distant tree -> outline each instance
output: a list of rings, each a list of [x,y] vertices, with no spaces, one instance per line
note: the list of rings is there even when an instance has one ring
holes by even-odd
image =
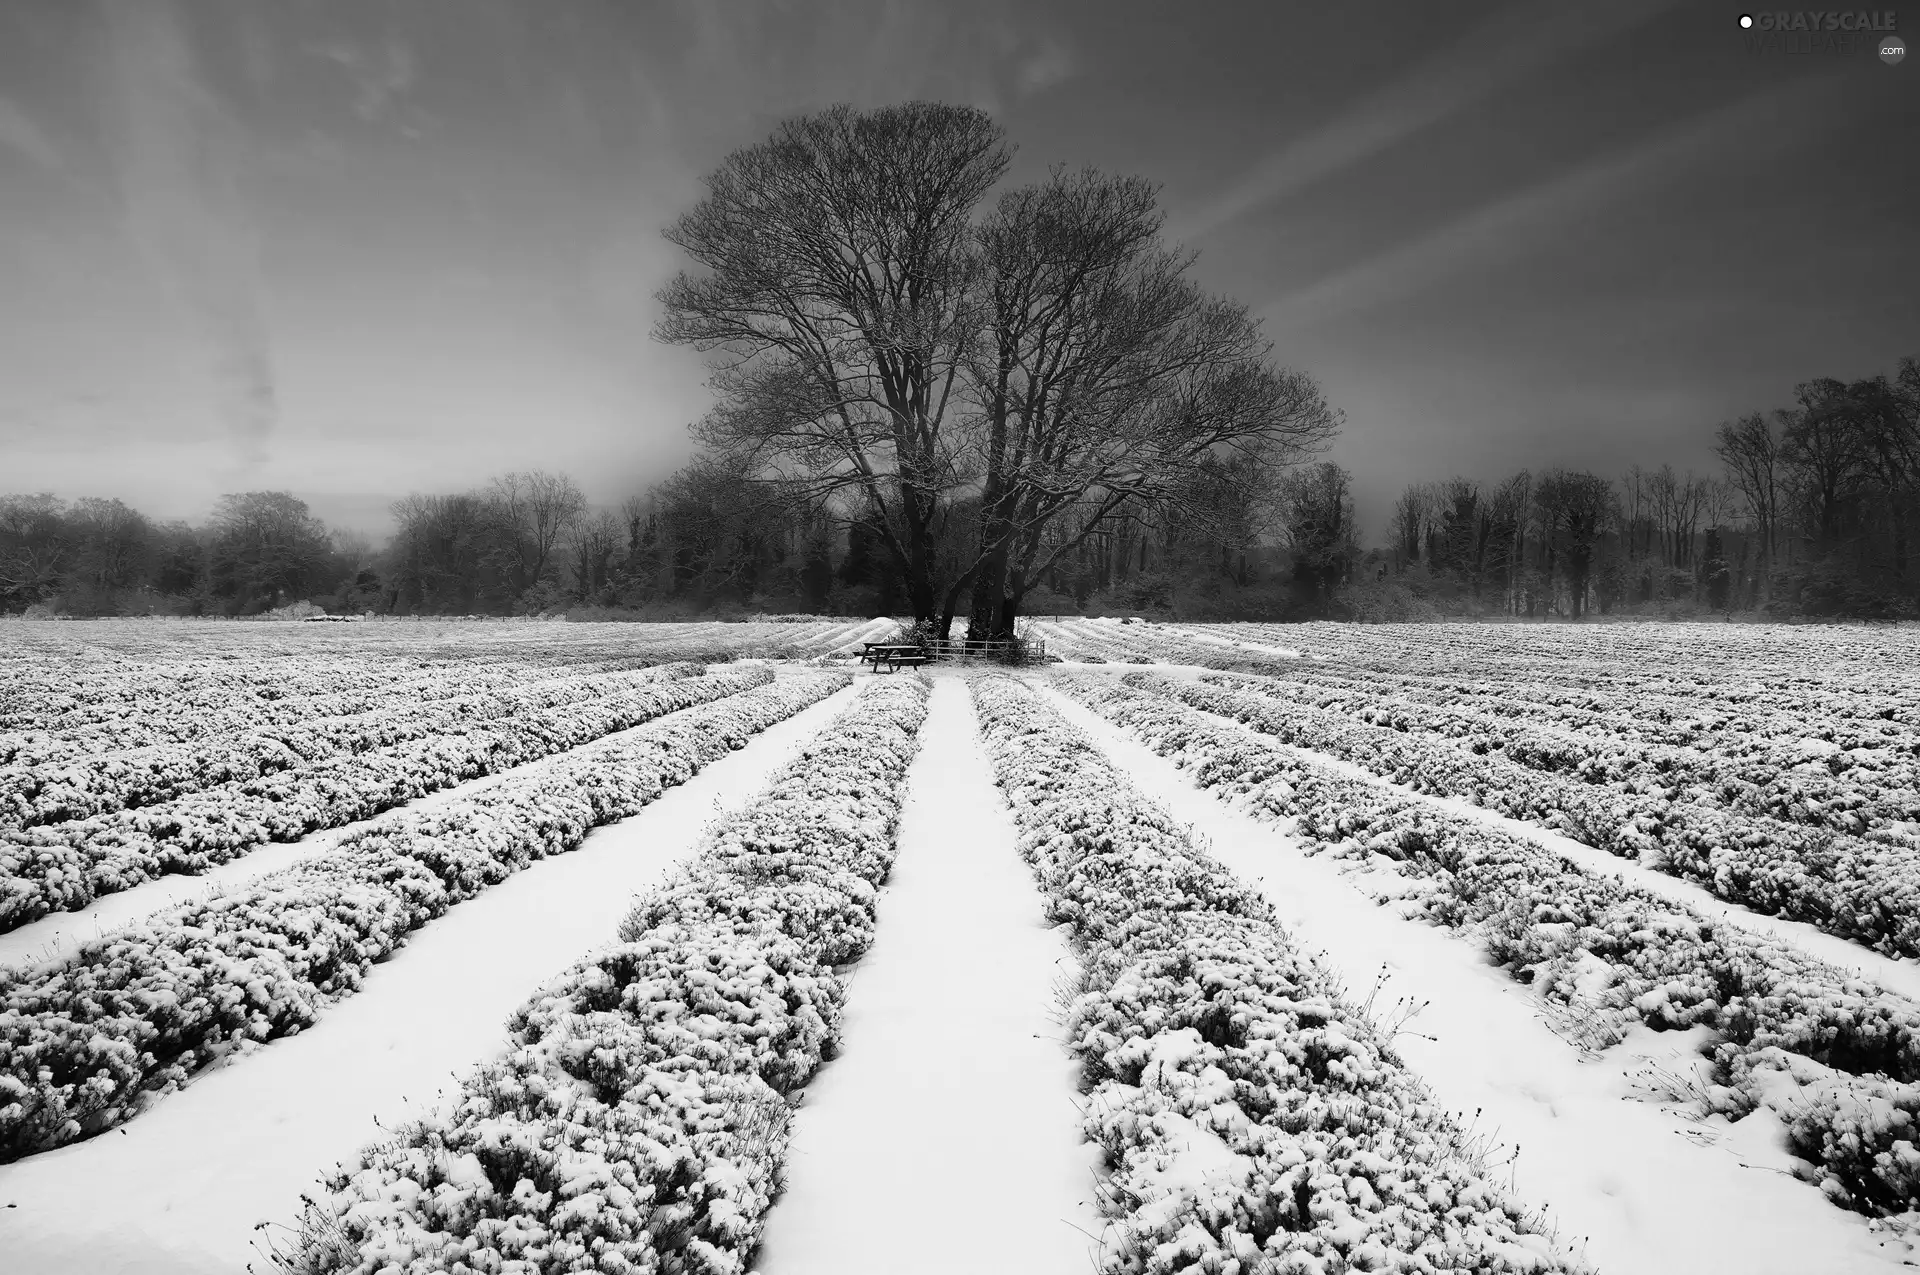
[[[62,502],[50,493],[0,495],[0,602],[13,609],[44,601],[58,589],[72,548]]]
[[[129,589],[143,583],[148,574],[152,527],[147,519],[118,499],[86,498],[78,499],[66,514],[73,546],[73,561],[69,579],[102,591]]]
[[[1391,518],[1390,533],[1395,564],[1399,568],[1423,560],[1426,539],[1434,517],[1435,496],[1428,484],[1414,483],[1406,486],[1395,502]]]
[[[1757,564],[1752,601],[1763,601],[1777,552],[1780,505],[1781,440],[1778,431],[1762,413],[1754,412],[1718,426],[1714,450],[1732,487],[1740,494],[1754,528]]]
[[[391,508],[397,527],[389,552],[389,606],[397,610],[463,614],[475,612],[489,571],[486,563],[493,526],[485,500],[473,494],[433,495],[413,493],[395,502]]]
[[[515,599],[547,576],[557,548],[587,510],[584,494],[570,477],[538,471],[507,474],[492,481],[484,494],[491,532],[489,550],[490,558],[501,570]]]
[[[1542,476],[1536,488],[1535,499],[1555,556],[1566,564],[1571,616],[1577,619],[1585,612],[1592,568],[1599,541],[1614,516],[1617,505],[1611,482],[1597,475],[1582,471],[1553,470]]]
[[[1283,483],[1284,510],[1281,516],[1287,544],[1294,558],[1294,578],[1300,599],[1324,615],[1329,611],[1334,589],[1346,579],[1359,551],[1349,473],[1333,462],[1321,462],[1290,472]]]
[[[213,520],[209,550],[210,578],[214,595],[224,599],[236,610],[251,610],[298,600],[332,583],[326,578],[333,559],[329,532],[302,501],[285,492],[250,492],[222,496]]]
[[[620,552],[626,529],[622,518],[613,511],[602,511],[577,519],[569,535],[570,563],[573,595],[584,601],[611,601],[615,558]]]

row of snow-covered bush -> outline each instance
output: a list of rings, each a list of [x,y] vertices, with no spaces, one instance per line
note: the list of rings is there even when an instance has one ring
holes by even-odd
[[[1895,955],[1920,955],[1920,837],[1890,828],[1857,837],[1726,811],[1693,799],[1619,785],[1593,785],[1528,768],[1498,756],[1474,754],[1441,742],[1259,694],[1142,675],[1139,684],[1194,707],[1238,721],[1292,745],[1336,756],[1421,792],[1465,799],[1490,810],[1543,825],[1591,845],[1704,886],[1722,899],[1815,925],[1828,932]]]
[[[558,676],[446,698],[433,695],[431,686],[413,685],[405,697],[364,713],[260,727],[230,738],[144,747],[47,764],[15,765],[0,770],[0,826],[35,826],[156,804],[219,784],[242,782],[330,758],[354,755],[439,736],[460,734],[501,719],[618,695],[667,677],[700,675],[699,665],[678,664],[635,672]]]
[[[1620,786],[1633,793],[1719,806],[1734,812],[1856,834],[1920,819],[1920,760],[1886,748],[1846,748],[1806,733],[1791,739],[1753,740],[1735,757],[1700,748],[1616,737],[1591,728],[1577,732],[1485,713],[1468,706],[1423,703],[1362,686],[1333,687],[1286,679],[1213,674],[1201,680],[1237,691],[1252,691],[1334,712],[1407,734],[1447,740],[1475,754],[1504,757],[1527,768],[1570,777],[1589,784]]]
[[[1908,757],[1920,750],[1920,721],[1900,722],[1898,706],[1875,702],[1871,695],[1849,697],[1849,703],[1861,712],[1847,715],[1815,709],[1796,710],[1757,694],[1740,701],[1712,701],[1682,693],[1677,686],[1656,690],[1643,685],[1595,687],[1577,670],[1564,670],[1555,681],[1517,673],[1497,665],[1469,666],[1441,670],[1268,659],[1248,662],[1240,671],[1324,685],[1389,691],[1425,702],[1472,707],[1475,711],[1669,744],[1706,749],[1737,757],[1783,740],[1822,739],[1845,750],[1886,748]]]
[[[1880,719],[1920,725],[1920,642],[1911,631],[1820,626],[1663,624],[1552,626],[1441,623],[1382,626],[1317,624],[1225,626],[1366,671],[1414,671],[1542,680],[1617,693],[1732,707],[1792,712],[1815,722],[1833,717]]]
[[[183,655],[152,662],[105,661],[78,653],[67,659],[45,658],[10,661],[0,673],[6,701],[0,709],[0,727],[10,731],[62,729],[110,722],[150,710],[167,711],[177,706],[211,710],[231,701],[294,699],[336,691],[346,684],[381,686],[415,675],[418,667],[396,662],[389,664],[360,655],[302,655],[291,651],[277,656]]]
[[[1702,1099],[1707,1109],[1737,1118],[1766,1105],[1786,1123],[1793,1151],[1815,1166],[1812,1175],[1835,1201],[1871,1213],[1920,1209],[1920,1158],[1913,1151],[1920,1100],[1920,1006],[1807,955],[1787,943],[1711,919],[1610,876],[1595,875],[1534,842],[1309,760],[1158,692],[1168,688],[1143,674],[1117,679],[1085,676],[1059,680],[1061,688],[1187,769],[1198,786],[1243,800],[1253,813],[1282,822],[1311,846],[1350,856],[1383,856],[1425,887],[1414,903],[1427,920],[1481,936],[1496,959],[1550,1002],[1562,1003],[1593,1037],[1636,1020],[1667,1030],[1705,1024],[1717,1034],[1709,1048],[1715,1080]]]
[[[299,1241],[280,1264],[308,1275],[542,1270],[740,1275],[751,1260],[786,1157],[788,1097],[808,1081],[837,1040],[845,985],[834,967],[857,959],[871,944],[876,893],[891,867],[906,772],[926,710],[927,682],[916,677],[874,681],[745,811],[715,829],[692,864],[638,903],[618,939],[558,978],[511,1017],[509,1049],[465,1080],[449,1111],[408,1126],[332,1176],[304,1215]]]
[[[1315,662],[1249,658],[1230,662],[1236,671],[1337,692],[1368,692],[1550,728],[1596,734],[1611,740],[1629,740],[1696,749],[1729,759],[1741,759],[1811,742],[1842,768],[1920,757],[1920,726],[1899,722],[1890,716],[1846,717],[1786,711],[1770,703],[1716,704],[1643,690],[1609,690],[1509,676],[1496,669],[1439,673]]]
[[[1035,630],[1049,642],[1049,651],[1067,660],[1090,663],[1200,663],[1223,654],[1225,649],[1216,644],[1182,638],[1150,626],[1087,620],[1059,622],[1036,622]]]
[[[570,676],[632,671],[640,660],[596,661],[585,664],[547,665],[530,661],[474,665],[444,662],[423,663],[406,671],[372,666],[342,678],[351,685],[317,694],[264,698],[265,687],[252,687],[220,695],[169,698],[159,689],[141,712],[118,712],[104,720],[54,729],[39,728],[0,734],[0,764],[38,766],[128,750],[188,742],[216,741],[262,729],[287,728],[373,712],[403,704],[433,703]],[[384,676],[366,676],[376,670]]]
[[[998,676],[973,682],[987,748],[1054,920],[1069,924],[1083,959],[1082,987],[1069,1012],[1069,1033],[1089,1094],[1085,1130],[1103,1149],[1110,1174],[1102,1197],[1122,1239],[1104,1253],[1103,1269],[1115,1275],[1169,1275],[1177,1270],[1295,1275],[1349,1270],[1539,1272],[1577,1270],[1463,1147],[1460,1132],[1372,1026],[1289,939],[1260,895],[1196,849],[1170,817],[1148,803],[1084,736],[1026,687]]]
[[[438,736],[355,755],[328,758],[253,779],[213,786],[158,805],[25,829],[0,829],[0,932],[9,931],[55,911],[83,908],[98,898],[170,874],[193,874],[243,856],[263,844],[295,840],[316,830],[352,823],[453,785],[551,755],[668,713],[759,685],[772,675],[764,669],[740,669],[717,674],[638,683],[619,693],[487,723],[455,735]]]
[[[367,969],[429,921],[541,858],[575,849],[593,827],[627,817],[759,732],[848,684],[847,674],[760,679],[760,685],[565,756],[538,774],[515,778],[429,813],[402,813],[374,824],[322,856],[223,895],[173,908],[87,943],[55,962],[0,972],[0,1161],[55,1146],[118,1124],[236,1045],[293,1034],[312,1023],[327,1003],[357,989]]]

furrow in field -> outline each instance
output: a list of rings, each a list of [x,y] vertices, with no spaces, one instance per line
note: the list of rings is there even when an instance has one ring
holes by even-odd
[[[1044,919],[1042,900],[1016,850],[1016,833],[981,749],[976,716],[961,678],[937,676],[901,819],[898,857],[879,905],[876,939],[857,967],[847,997],[840,1056],[814,1078],[794,1119],[787,1190],[770,1214],[754,1269],[766,1275],[834,1275],[852,1271],[978,1272],[984,1263],[1008,1275],[1064,1275],[1085,1269],[1102,1221],[1093,1199],[1097,1153],[1080,1135],[1074,1064],[1065,1048],[1054,1000],[1073,962],[1065,941]],[[955,1201],[976,1196],[990,1182],[992,1204],[973,1219],[966,1243],[948,1241]]]
[[[283,1227],[255,1232],[255,1226],[287,1217],[324,1166],[356,1159],[363,1145],[436,1108],[473,1061],[498,1050],[503,1019],[568,964],[613,936],[638,894],[662,881],[695,850],[712,823],[739,810],[848,704],[850,687],[776,724],[627,819],[596,830],[573,853],[540,862],[439,919],[369,973],[364,987],[305,1033],[274,1042],[238,1065],[218,1068],[116,1133],[0,1167],[0,1243],[11,1275],[240,1275],[269,1269],[264,1250],[288,1238]]]
[[[1391,888],[1343,871],[1336,860],[1307,854],[1299,841],[1197,789],[1186,772],[1080,703],[1054,692],[1048,699],[1098,743],[1135,783],[1199,835],[1214,858],[1257,887],[1303,944],[1318,950],[1352,996],[1365,996],[1399,1052],[1512,1179],[1520,1195],[1545,1203],[1563,1241],[1573,1241],[1607,1275],[1694,1275],[1702,1271],[1739,1271],[1746,1275],[1796,1275],[1825,1270],[1861,1275],[1910,1269],[1917,1253],[1862,1217],[1833,1208],[1815,1191],[1791,1177],[1780,1123],[1763,1110],[1731,1125],[1722,1116],[1699,1120],[1658,1095],[1661,1080],[1695,1073],[1699,1031],[1654,1033],[1642,1028],[1602,1056],[1582,1055],[1553,1031],[1549,1009],[1490,962],[1476,945],[1390,908]]]

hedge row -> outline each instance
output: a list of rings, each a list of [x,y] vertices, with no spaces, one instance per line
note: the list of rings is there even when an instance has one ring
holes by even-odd
[[[1259,694],[1195,682],[1177,682],[1139,673],[1136,684],[1213,714],[1228,717],[1292,745],[1336,756],[1421,792],[1460,798],[1512,817],[1535,822],[1593,846],[1702,885],[1719,897],[1770,914],[1786,916],[1889,954],[1920,957],[1920,858],[1904,846],[1728,812],[1697,801],[1619,787],[1600,787],[1534,770],[1501,757],[1476,755],[1440,742]]]
[[[349,756],[337,756],[243,782],[218,785],[159,805],[0,834],[0,933],[14,929],[55,911],[80,909],[99,898],[169,874],[194,874],[241,857],[265,843],[294,841],[314,831],[356,822],[444,788],[554,754],[689,706],[721,698],[767,680],[763,669],[635,683],[614,694],[501,719],[467,730]]]
[[[303,1216],[299,1239],[280,1266],[306,1274],[386,1275],[512,1271],[741,1275],[754,1256],[767,1210],[781,1187],[791,1096],[830,1055],[838,1034],[845,985],[834,967],[857,959],[871,944],[876,893],[891,868],[906,773],[926,711],[928,683],[918,676],[875,681],[745,812],[721,825],[686,870],[642,900],[621,929],[620,940],[567,971],[511,1017],[509,1050],[466,1079],[448,1112],[411,1125],[331,1176]]]
[[[1590,727],[1577,731],[1497,716],[1469,706],[1384,697],[1378,687],[1328,685],[1262,677],[1232,678],[1215,674],[1201,680],[1232,690],[1251,691],[1347,715],[1361,722],[1446,741],[1476,754],[1505,758],[1527,768],[1641,796],[1719,807],[1735,813],[1854,834],[1882,828],[1888,841],[1920,849],[1920,836],[1901,836],[1892,826],[1920,819],[1920,763],[1896,750],[1880,747],[1844,749],[1834,742],[1805,736],[1746,740],[1737,754],[1607,735]]]
[[[1920,1105],[1920,1006],[1807,955],[1785,942],[1706,918],[1677,903],[1584,869],[1534,842],[1312,762],[1154,691],[1152,680],[1135,674],[1124,679],[1065,678],[1061,688],[1190,771],[1198,786],[1243,800],[1256,815],[1282,821],[1309,844],[1343,856],[1382,855],[1428,888],[1415,902],[1428,921],[1481,937],[1496,960],[1603,1043],[1611,1032],[1637,1021],[1665,1030],[1707,1025],[1716,1035],[1706,1049],[1715,1081],[1702,1098],[1704,1109],[1738,1119],[1765,1105],[1781,1118],[1808,1177],[1838,1203],[1872,1215],[1920,1209],[1920,1158],[1913,1145]]]
[[[1103,1252],[1102,1269],[1112,1275],[1164,1275],[1192,1270],[1237,1275],[1319,1275],[1335,1271],[1561,1272],[1586,1269],[1556,1248],[1463,1145],[1462,1133],[1373,1027],[1286,936],[1263,898],[1197,849],[1167,815],[1147,802],[1079,731],[1011,678],[987,678],[973,683],[989,753],[1021,832],[1020,850],[1034,868],[1054,919],[1069,925],[1083,956],[1083,989],[1072,1004],[1068,1025],[1089,1094],[1085,1130],[1103,1148],[1110,1176],[1102,1197],[1121,1237]]]
[[[294,770],[325,759],[357,755],[438,736],[464,733],[492,722],[620,694],[664,678],[696,676],[705,670],[685,663],[635,673],[557,676],[443,698],[432,682],[409,684],[405,693],[363,713],[260,725],[239,735],[121,750],[49,764],[22,764],[0,769],[0,826],[31,827],[154,805],[221,784],[232,784]]]
[[[436,810],[379,821],[327,854],[226,895],[174,908],[85,944],[59,962],[0,973],[0,1161],[61,1145],[122,1123],[238,1045],[292,1035],[312,1024],[327,1004],[358,989],[369,968],[433,919],[543,857],[576,849],[592,828],[630,816],[750,738],[849,683],[845,674],[775,679],[762,670],[758,687],[671,717],[563,758],[537,775],[517,777]]]

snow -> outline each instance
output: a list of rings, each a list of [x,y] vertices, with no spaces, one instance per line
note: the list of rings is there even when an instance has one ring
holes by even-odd
[[[612,941],[635,896],[692,853],[709,821],[742,806],[852,699],[849,687],[764,732],[629,819],[594,831],[577,851],[538,862],[428,925],[306,1033],[275,1042],[202,1076],[117,1131],[0,1167],[0,1246],[7,1275],[242,1275],[250,1261],[264,1270],[263,1248],[286,1232],[253,1233],[257,1223],[289,1224],[325,1169],[382,1136],[379,1129],[422,1114],[457,1077],[504,1045],[504,1018],[557,973],[596,946]]]
[[[91,906],[75,912],[56,912],[0,936],[0,967],[52,959],[80,942],[176,905],[225,893],[267,874],[289,868],[333,850],[345,838],[408,813],[424,813],[471,796],[509,779],[535,776],[567,758],[562,751],[431,793],[372,818],[318,831],[296,841],[264,845],[239,858],[192,875],[167,875],[101,898]],[[648,721],[625,732],[615,732],[594,742],[613,741],[656,724]]]
[[[756,1270],[768,1275],[809,1275],[846,1272],[1077,1272],[1086,1270],[1103,1222],[1093,1198],[1098,1152],[1081,1137],[1075,1069],[1053,1016],[1052,991],[1072,960],[1063,938],[1044,922],[1041,897],[1015,848],[1015,832],[982,752],[973,706],[960,677],[939,673],[901,822],[898,859],[879,905],[877,938],[854,972],[843,1022],[842,1055],[814,1078],[794,1119],[787,1190],[769,1215]]]
[[[1423,793],[1375,774],[1358,764],[1329,754],[1296,747],[1223,717],[1225,724],[1247,732],[1267,746],[1307,759],[1315,764],[1529,840],[1568,859],[1590,874],[1612,876],[1640,889],[1707,916],[1719,916],[1747,930],[1769,934],[1795,946],[1807,954],[1867,978],[1892,991],[1920,1001],[1920,961],[1882,954],[1803,922],[1768,914],[1722,899],[1703,886],[1478,805],[1466,799]]]
[[[1050,703],[1091,735],[1145,793],[1206,837],[1213,855],[1242,878],[1256,883],[1303,946],[1321,951],[1352,994],[1363,995],[1382,973],[1387,977],[1373,999],[1377,1017],[1394,1023],[1403,1007],[1420,1006],[1394,1043],[1446,1106],[1488,1138],[1490,1156],[1500,1167],[1513,1147],[1513,1183],[1523,1198],[1543,1203],[1563,1236],[1586,1238],[1585,1253],[1604,1272],[1658,1275],[1721,1271],[1768,1275],[1847,1271],[1855,1275],[1902,1269],[1912,1250],[1793,1178],[1777,1121],[1696,1121],[1656,1100],[1664,1086],[1684,1088],[1695,1071],[1697,1033],[1654,1033],[1638,1027],[1622,1044],[1597,1057],[1578,1050],[1553,1031],[1540,1002],[1460,939],[1377,904],[1329,860],[1307,856],[1292,839],[1196,790],[1176,767],[1066,696],[1049,691]]]

